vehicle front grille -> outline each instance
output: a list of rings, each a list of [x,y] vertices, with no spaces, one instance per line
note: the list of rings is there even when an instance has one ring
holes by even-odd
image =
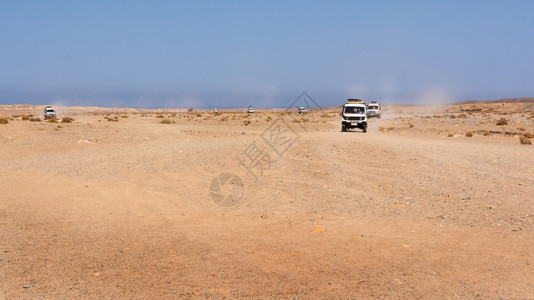
[[[348,117],[345,119],[352,120],[364,120],[364,117]]]

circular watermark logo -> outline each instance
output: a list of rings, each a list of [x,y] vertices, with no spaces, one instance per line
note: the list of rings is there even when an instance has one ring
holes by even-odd
[[[236,205],[241,199],[244,193],[244,187],[241,178],[234,174],[230,173],[221,173],[212,180],[210,187],[210,199],[219,206],[228,207]]]

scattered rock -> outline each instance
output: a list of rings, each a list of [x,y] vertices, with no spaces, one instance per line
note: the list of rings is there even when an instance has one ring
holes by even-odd
[[[34,286],[33,284],[28,284],[21,286],[26,289],[31,288],[35,287]]]
[[[78,140],[77,143],[79,144],[86,143],[84,144],[88,144],[92,143],[87,140]]]
[[[312,230],[313,233],[322,233],[326,231],[326,228],[325,228],[321,226],[315,226]]]
[[[10,136],[4,136],[5,139],[10,139],[8,140],[14,139]]]
[[[147,141],[149,140],[149,137],[147,137],[143,138]]]

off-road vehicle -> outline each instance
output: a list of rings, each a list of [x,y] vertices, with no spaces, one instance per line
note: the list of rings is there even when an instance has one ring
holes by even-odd
[[[54,116],[56,116],[56,112],[55,111],[51,106],[48,106],[44,108],[44,117],[45,119],[50,118]]]
[[[364,101],[359,99],[347,99],[341,113],[342,117],[342,132],[348,131],[352,128],[360,128],[363,132],[367,132],[367,124],[366,105]]]
[[[298,113],[301,114],[306,114],[307,112],[307,111],[306,107],[302,106],[301,106],[299,107],[298,108]]]
[[[371,101],[367,106],[367,116],[368,118],[375,117],[380,119],[381,117],[381,108],[380,104],[376,101]]]

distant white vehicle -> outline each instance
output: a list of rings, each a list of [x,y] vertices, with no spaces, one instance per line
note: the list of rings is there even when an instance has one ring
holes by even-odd
[[[55,111],[51,106],[48,106],[44,108],[44,118],[50,118],[54,116],[56,116],[56,112]]]
[[[367,116],[368,118],[375,117],[380,119],[381,117],[381,108],[380,104],[376,101],[371,101],[367,106]]]
[[[213,108],[213,113],[217,114],[219,111],[217,107]]]
[[[301,114],[306,114],[307,112],[307,111],[306,107],[302,106],[301,106],[299,107],[298,108],[298,113]]]
[[[254,110],[251,105],[250,107],[249,105],[248,110],[247,112],[250,113],[254,113]]]

